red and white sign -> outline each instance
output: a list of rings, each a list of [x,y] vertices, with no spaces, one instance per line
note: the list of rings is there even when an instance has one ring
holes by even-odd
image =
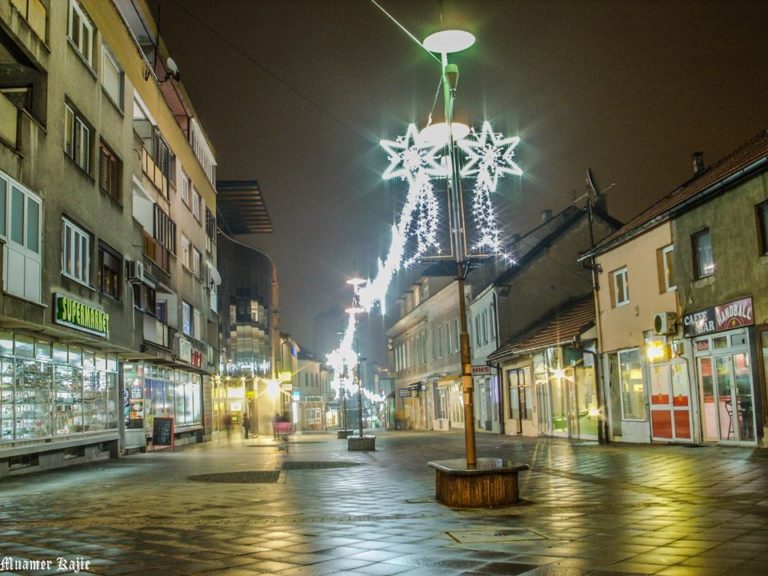
[[[491,370],[492,370],[491,366],[485,365],[472,365],[472,376],[487,376],[491,375]]]

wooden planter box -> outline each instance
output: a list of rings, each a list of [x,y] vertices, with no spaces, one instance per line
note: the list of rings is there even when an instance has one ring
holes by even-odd
[[[497,507],[511,505],[519,502],[518,472],[530,469],[528,464],[511,464],[500,459],[488,458],[478,458],[476,469],[467,469],[466,462],[463,458],[430,462],[427,465],[436,469],[436,499],[447,506],[462,508]]]
[[[348,451],[375,451],[375,436],[348,436]]]
[[[337,433],[337,439],[347,439],[352,433],[353,435],[353,430],[346,429],[348,430],[338,430]]]

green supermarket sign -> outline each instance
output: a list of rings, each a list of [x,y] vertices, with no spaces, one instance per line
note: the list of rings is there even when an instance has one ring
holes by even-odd
[[[108,338],[110,315],[92,306],[63,295],[55,294],[55,316],[54,321],[59,324],[88,333]]]

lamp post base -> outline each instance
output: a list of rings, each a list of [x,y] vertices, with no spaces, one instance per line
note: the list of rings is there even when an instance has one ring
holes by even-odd
[[[375,444],[376,437],[371,435],[366,435],[362,436],[348,436],[348,451],[376,451]]]
[[[429,462],[427,465],[436,469],[436,500],[448,506],[458,508],[490,508],[508,506],[519,502],[518,472],[530,469],[528,464],[513,464],[492,458],[479,458],[476,468],[468,469],[465,460],[457,459]]]

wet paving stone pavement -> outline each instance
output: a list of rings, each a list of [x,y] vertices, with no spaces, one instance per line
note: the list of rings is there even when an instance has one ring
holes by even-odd
[[[365,575],[498,575],[557,576],[656,574],[667,576],[768,574],[768,450],[712,447],[602,445],[558,439],[527,439],[478,434],[478,456],[503,458],[532,466],[520,475],[521,505],[491,510],[454,510],[434,501],[434,470],[425,465],[430,460],[464,457],[464,433],[377,432],[376,452],[348,452],[346,443],[334,434],[296,435],[286,455],[271,438],[239,438],[136,455],[74,468],[0,480],[0,574],[228,575],[278,574],[282,576]]]

